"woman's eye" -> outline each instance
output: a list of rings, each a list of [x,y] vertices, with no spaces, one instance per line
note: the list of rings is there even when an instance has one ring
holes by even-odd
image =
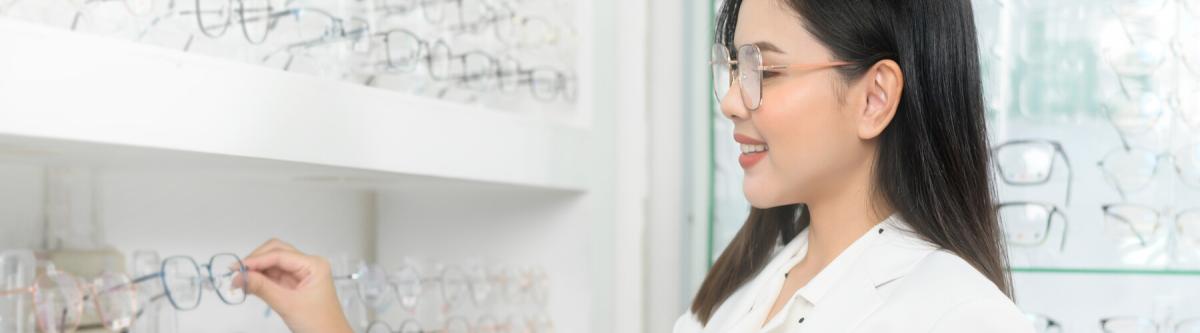
[[[763,79],[769,79],[777,76],[782,74],[776,71],[764,70],[762,74]]]

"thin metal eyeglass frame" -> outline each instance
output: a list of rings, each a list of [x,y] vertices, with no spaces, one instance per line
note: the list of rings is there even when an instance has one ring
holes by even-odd
[[[1000,150],[1007,148],[1020,145],[1037,144],[1043,144],[1051,146],[1054,150],[1053,154],[1061,157],[1067,169],[1067,183],[1065,205],[1069,206],[1071,197],[1073,181],[1073,169],[1071,166],[1070,160],[1065,150],[1059,141],[1038,139],[1024,139],[1022,140],[1013,140],[1005,142],[993,148],[992,152],[994,164],[999,172],[1001,180],[1010,185],[1018,186],[1041,185],[1048,183],[1053,174],[1055,164],[1052,160],[1044,178],[1034,181],[1026,182],[1011,180],[1005,177],[1004,168],[1000,160],[994,157],[999,155]]]
[[[853,65],[849,62],[838,61],[819,63],[799,64],[765,65],[761,57],[762,52],[757,45],[747,44],[737,48],[737,54],[751,50],[758,56],[757,63],[764,65],[754,66],[753,70],[757,73],[759,87],[757,96],[752,96],[758,105],[752,105],[743,97],[743,105],[747,110],[754,111],[761,107],[762,95],[762,71],[784,72],[812,71]],[[720,48],[727,57],[723,59],[711,59],[710,64],[713,68],[714,88],[713,93],[719,103],[727,96],[720,96],[718,87],[724,83],[717,82],[715,73],[717,65],[726,65],[729,71],[729,93],[736,82],[740,90],[741,94],[745,95],[747,91],[741,78],[743,67],[738,65],[741,61],[734,59],[735,53],[731,53],[728,47],[717,42],[713,46],[713,53]]]
[[[1051,228],[1054,216],[1057,215],[1062,218],[1063,231],[1060,240],[1059,252],[1064,251],[1069,227],[1069,223],[1068,218],[1064,211],[1060,209],[1055,205],[1047,203],[1024,201],[1016,201],[1012,202],[1007,202],[999,204],[996,209],[997,213],[1001,210],[1007,207],[1014,207],[1031,206],[1041,208],[1047,212],[1043,230],[1042,237],[1029,245],[1034,247],[1043,245],[1049,237],[1049,233]]]

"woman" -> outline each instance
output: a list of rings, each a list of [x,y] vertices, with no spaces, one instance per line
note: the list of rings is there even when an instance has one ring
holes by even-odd
[[[676,323],[674,332],[1033,332],[1031,325],[1013,304],[1001,230],[994,212],[975,32],[969,0],[726,0],[719,14],[713,63],[720,109],[735,124],[735,140],[742,144],[741,166],[745,169],[744,192],[753,208],[745,224],[713,265],[689,309]]]
[[[727,0],[720,13],[714,57],[715,87],[724,114],[732,120],[744,153],[738,158],[745,171],[744,191],[753,208],[747,221],[710,270],[691,307],[675,324],[675,332],[1028,332],[1034,331],[1012,302],[1001,231],[995,215],[974,28],[969,0]],[[295,333],[351,332],[336,301],[327,262],[308,256],[281,242],[270,241],[247,258],[247,290],[273,306]]]

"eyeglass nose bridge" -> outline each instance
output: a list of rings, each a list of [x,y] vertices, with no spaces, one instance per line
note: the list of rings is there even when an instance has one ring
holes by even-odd
[[[730,96],[727,96],[736,90],[739,95],[737,99],[742,107],[747,111],[756,111],[761,105],[762,92],[761,89],[761,78],[759,78],[759,86],[757,90],[757,96],[753,96],[753,102],[747,99],[747,94],[754,94],[754,92],[747,89],[743,86],[747,74],[739,68],[739,60],[729,60],[723,64],[729,65],[729,84],[724,96],[717,96],[719,102],[723,101]],[[757,71],[767,70],[769,66],[763,66],[759,65]]]
[[[712,93],[716,99],[718,105],[723,104],[730,95],[737,89],[739,94],[744,94],[740,87],[742,81],[737,66],[738,60],[724,59],[726,60],[709,60],[709,66],[724,65],[728,66],[727,70],[726,68],[728,79],[723,93],[719,86],[724,84],[714,80],[713,85]],[[742,107],[746,107],[747,111],[752,111],[739,96],[737,99]],[[721,112],[726,118],[730,117],[729,113],[722,111]],[[719,110],[724,108],[718,107]]]
[[[719,61],[715,60],[711,60],[709,61],[709,65],[716,65],[720,64],[731,65],[731,69],[737,69],[734,66],[738,64],[738,60],[728,59],[724,59],[726,60]]]

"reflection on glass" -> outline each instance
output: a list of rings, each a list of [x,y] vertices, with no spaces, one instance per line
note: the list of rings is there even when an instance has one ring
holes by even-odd
[[[1054,170],[1055,156],[1061,156],[1065,165],[1067,178],[1066,203],[1070,203],[1072,180],[1072,172],[1069,159],[1060,142],[1050,140],[1015,140],[1000,144],[993,149],[996,165],[1003,181],[1011,185],[1027,186],[1044,184],[1048,182]]]
[[[1150,319],[1141,317],[1125,316],[1121,317],[1111,317],[1100,319],[1100,325],[1104,333],[1163,333],[1167,332],[1176,333],[1200,333],[1200,318],[1189,318],[1176,321],[1174,324],[1160,323]]]
[[[1104,318],[1100,320],[1100,325],[1104,333],[1159,333],[1159,328],[1158,324],[1151,320],[1145,318],[1131,317],[1111,317],[1109,318]]]
[[[1200,144],[1194,144],[1180,148],[1174,153],[1168,153],[1158,154],[1142,148],[1132,147],[1122,147],[1113,149],[1098,163],[1107,181],[1117,189],[1122,198],[1126,198],[1127,194],[1147,188],[1157,174],[1158,169],[1163,160],[1168,160],[1183,184],[1200,189]]]
[[[1169,215],[1169,210],[1163,212],[1148,206],[1136,204],[1107,204],[1102,206],[1105,219],[1105,228],[1109,234],[1126,243],[1133,243],[1146,246],[1163,236],[1160,232],[1163,228],[1164,219],[1173,217],[1178,227],[1183,228],[1185,224],[1192,224],[1196,218],[1194,209],[1186,210],[1173,216]],[[1195,231],[1189,227],[1188,232]],[[1179,223],[1182,220],[1184,224]]]
[[[1064,251],[1068,229],[1068,224],[1066,216],[1059,208],[1051,204],[1028,202],[1008,202],[998,205],[997,212],[1006,237],[1007,243],[1011,245],[1035,247],[1045,244],[1050,235],[1053,218],[1056,214],[1061,217],[1062,225],[1061,235],[1059,241],[1059,251]]]
[[[1062,333],[1063,331],[1062,325],[1057,321],[1045,315],[1032,313],[1027,313],[1025,317],[1032,322],[1037,333]]]
[[[1128,135],[1144,134],[1154,128],[1162,116],[1171,109],[1167,98],[1158,93],[1145,91],[1136,91],[1131,93],[1115,94],[1102,103],[1102,108],[1111,123],[1122,133]]]

